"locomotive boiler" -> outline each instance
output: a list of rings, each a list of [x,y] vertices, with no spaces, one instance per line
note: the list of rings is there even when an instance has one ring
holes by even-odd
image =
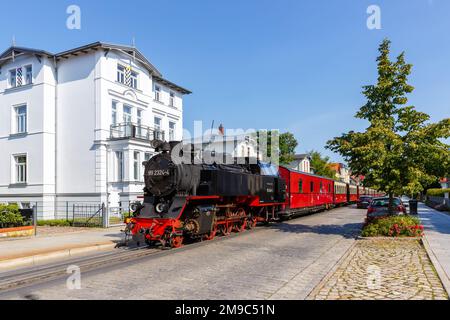
[[[158,153],[145,163],[144,177],[145,185],[143,202],[135,206],[134,217],[130,219],[127,228],[137,244],[160,245],[167,247],[179,247],[186,241],[213,239],[218,234],[225,235],[253,228],[258,221],[270,221],[285,203],[286,184],[274,166],[249,158],[231,158],[221,154],[214,155],[207,161],[196,159],[193,150],[183,158],[190,161],[177,161],[173,160],[174,148],[179,147],[180,143],[170,142],[154,141],[155,149]],[[216,161],[224,158],[229,161]]]

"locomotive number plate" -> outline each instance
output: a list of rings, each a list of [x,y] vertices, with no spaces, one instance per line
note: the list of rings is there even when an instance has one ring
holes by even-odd
[[[169,176],[170,174],[169,170],[149,170],[148,173],[148,175],[153,176]]]

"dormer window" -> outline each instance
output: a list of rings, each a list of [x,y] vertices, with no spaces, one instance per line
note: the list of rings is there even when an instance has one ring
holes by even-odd
[[[125,84],[125,67],[121,66],[123,65],[118,65],[117,70],[117,81],[123,84]]]
[[[33,77],[32,70],[32,66],[30,65],[25,67],[25,84],[27,85],[32,84],[33,80],[32,82]]]
[[[33,83],[32,66],[28,65],[29,66],[21,67],[10,70],[10,74],[9,79],[11,88],[19,87],[23,85],[28,85]],[[25,76],[24,78],[24,74],[25,72]]]
[[[132,70],[131,66],[126,67],[122,65],[118,64],[117,69],[117,82],[124,84],[135,89],[137,89],[138,85],[138,73]]]
[[[17,70],[15,69],[10,71],[10,87],[16,87],[17,85]]]

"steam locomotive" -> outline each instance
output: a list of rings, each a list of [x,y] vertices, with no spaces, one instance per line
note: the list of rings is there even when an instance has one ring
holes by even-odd
[[[192,161],[185,163],[175,163],[172,158],[172,152],[177,143],[170,143],[157,141],[154,148],[158,153],[145,163],[144,179],[145,183],[143,204],[134,205],[134,217],[130,219],[127,228],[136,244],[161,245],[165,247],[180,247],[185,240],[213,239],[217,234],[228,235],[234,231],[238,232],[255,227],[259,221],[268,221],[276,218],[276,213],[280,211],[285,201],[286,191],[285,181],[278,174],[274,167],[251,158],[234,158],[232,164],[204,163],[195,163],[193,150],[188,158]]]
[[[252,158],[233,158],[226,161],[196,161],[193,149],[182,156],[189,161],[174,161],[172,156],[181,143],[175,142],[168,143],[156,140],[153,143],[157,154],[144,163],[145,167],[144,175],[145,185],[143,202],[133,205],[134,216],[127,223],[126,233],[131,235],[136,244],[158,245],[167,248],[177,248],[187,241],[210,240],[217,235],[228,235],[232,232],[241,232],[255,227],[258,222],[268,223],[272,221],[288,219],[298,215],[330,209],[336,206],[356,202],[359,196],[364,194],[377,195],[375,190],[338,182],[324,177],[300,172],[283,167],[276,168],[272,165]],[[225,155],[212,155],[217,159]]]

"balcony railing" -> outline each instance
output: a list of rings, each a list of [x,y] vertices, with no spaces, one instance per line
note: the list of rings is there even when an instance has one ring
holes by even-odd
[[[111,125],[110,134],[110,139],[128,139],[132,138],[137,139],[146,140],[150,141],[156,139],[165,141],[165,131],[159,130],[149,127],[132,123],[121,123],[119,124]]]

